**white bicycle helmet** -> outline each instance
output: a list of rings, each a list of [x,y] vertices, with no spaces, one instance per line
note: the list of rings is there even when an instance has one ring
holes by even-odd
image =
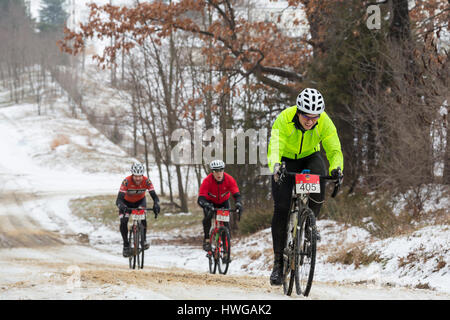
[[[143,175],[144,173],[144,167],[141,163],[137,162],[135,163],[133,163],[131,167],[131,174],[134,175]]]
[[[213,160],[210,164],[210,169],[213,170],[220,170],[225,168],[225,163],[221,160]]]
[[[306,88],[297,96],[297,110],[304,113],[311,114],[319,114],[323,112],[325,108],[325,105],[323,97],[319,91],[315,89],[311,88]]]

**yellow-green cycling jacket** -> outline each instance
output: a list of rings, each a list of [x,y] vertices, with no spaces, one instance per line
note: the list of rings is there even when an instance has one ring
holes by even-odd
[[[340,141],[335,126],[332,121],[326,113],[322,112],[315,127],[307,131],[303,132],[295,127],[293,120],[296,116],[297,110],[297,106],[292,106],[281,112],[276,119],[272,127],[270,140],[268,150],[268,162],[269,168],[273,173],[273,168],[276,163],[280,163],[282,157],[293,159],[299,159],[310,155],[320,150],[320,142],[322,142],[329,164],[329,172],[339,166],[343,171],[343,156]]]

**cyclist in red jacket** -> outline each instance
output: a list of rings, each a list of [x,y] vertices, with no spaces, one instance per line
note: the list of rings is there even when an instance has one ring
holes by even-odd
[[[211,173],[204,179],[200,187],[198,200],[198,204],[203,208],[204,216],[203,222],[204,234],[203,249],[207,251],[211,250],[211,246],[209,237],[209,233],[211,226],[211,209],[216,208],[230,208],[229,198],[232,195],[235,200],[235,206],[241,216],[243,209],[239,189],[235,180],[232,176],[224,172],[225,164],[222,160],[213,160],[210,164]]]
[[[131,251],[128,239],[128,227],[129,213],[131,213],[131,208],[146,208],[146,199],[145,194],[147,190],[149,192],[154,202],[153,210],[156,215],[160,212],[159,199],[155,191],[152,183],[150,179],[144,176],[144,166],[140,163],[134,163],[131,168],[131,175],[125,178],[122,183],[116,200],[116,204],[119,209],[120,225],[120,230],[123,240],[123,257],[129,257]],[[144,234],[146,234],[146,230],[147,224],[145,219],[143,222],[144,230]],[[148,249],[149,246],[145,238],[144,249]]]

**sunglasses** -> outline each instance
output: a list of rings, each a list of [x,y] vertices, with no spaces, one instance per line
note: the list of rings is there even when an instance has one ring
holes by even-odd
[[[319,119],[320,117],[320,115],[319,115],[312,117],[307,116],[306,114],[300,113],[301,115],[304,119],[314,121]]]
[[[214,169],[211,171],[216,172],[222,172],[225,170],[223,169]]]

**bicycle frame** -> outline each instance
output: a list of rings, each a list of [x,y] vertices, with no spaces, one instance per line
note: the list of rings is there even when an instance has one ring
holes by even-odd
[[[133,250],[132,254],[129,258],[129,262],[130,268],[135,269],[136,263],[137,262],[138,268],[142,269],[144,265],[144,245],[145,235],[143,231],[145,230],[142,223],[146,218],[147,214],[145,212],[154,210],[150,208],[129,208],[132,210],[130,214],[130,218],[132,221],[132,225],[129,231],[129,240],[134,239],[133,243],[129,244],[133,246]]]
[[[231,218],[230,213],[234,211],[232,210],[224,208],[223,208],[217,209],[219,208],[214,208],[213,210],[215,213],[213,217],[212,216],[213,227],[211,228],[210,237],[210,244],[217,243],[220,241],[219,236],[219,229],[222,227],[227,228],[227,227],[224,222],[229,222]],[[217,213],[224,212],[224,211],[228,213],[228,214],[223,215],[229,219],[219,220],[217,218]],[[217,251],[218,246],[216,246],[216,251]],[[215,252],[212,254],[216,254],[217,253]]]
[[[210,234],[211,251],[208,252],[207,255],[209,262],[210,273],[215,273],[218,265],[220,274],[226,274],[229,264],[229,257],[231,248],[230,239],[230,233],[228,228],[225,223],[230,221],[230,214],[237,211],[236,209],[218,208],[212,209],[214,213]],[[221,265],[225,263],[225,266]]]

